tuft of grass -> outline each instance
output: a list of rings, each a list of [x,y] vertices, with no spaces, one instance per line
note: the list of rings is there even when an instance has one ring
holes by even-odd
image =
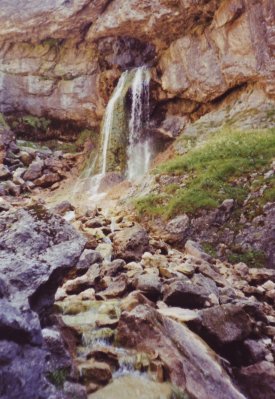
[[[259,268],[265,267],[266,261],[266,257],[265,252],[261,251],[249,250],[251,251],[239,252],[233,252],[227,256],[230,263],[234,264],[237,263],[242,262],[246,264],[250,267]]]
[[[209,209],[217,207],[224,199],[231,198],[241,205],[249,192],[249,188],[238,183],[238,178],[263,169],[270,163],[275,153],[275,128],[271,129],[246,131],[237,131],[224,129],[211,136],[205,143],[197,146],[184,155],[175,158],[161,165],[155,172],[162,174],[187,175],[186,187],[173,192],[174,186],[171,190],[171,194],[166,201],[161,201],[163,217],[169,218],[181,213],[195,214],[201,208]],[[159,205],[159,197],[150,195],[139,199],[137,209],[148,215],[155,215]],[[273,197],[273,191],[267,191],[267,196]],[[170,188],[165,192],[169,194]]]
[[[58,369],[51,372],[47,375],[49,381],[55,386],[60,389],[62,389],[68,375],[68,370],[63,368],[59,369]]]
[[[38,130],[46,131],[49,126],[51,122],[51,121],[43,117],[36,117],[31,115],[27,115],[22,117],[22,122],[26,124],[35,129],[40,129]]]
[[[1,112],[0,114],[0,127],[6,128],[10,128],[9,127],[7,123],[3,114]]]

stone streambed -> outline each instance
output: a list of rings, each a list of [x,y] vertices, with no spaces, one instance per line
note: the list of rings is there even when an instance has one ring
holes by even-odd
[[[77,331],[78,341],[75,355],[75,359],[81,382],[87,386],[88,399],[112,398],[117,397],[139,399],[159,399],[178,398],[180,394],[171,384],[163,382],[164,378],[163,371],[159,361],[150,358],[147,353],[125,348],[120,343],[116,341],[117,327],[121,311],[121,301],[117,300],[96,301],[68,299],[55,304],[56,310],[62,314],[62,319],[65,325]],[[107,383],[111,383],[107,387],[103,388]]]

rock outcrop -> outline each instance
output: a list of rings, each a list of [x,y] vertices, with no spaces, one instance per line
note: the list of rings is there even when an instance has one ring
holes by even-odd
[[[18,112],[65,121],[82,126],[99,126],[104,107],[122,70],[145,64],[152,65],[155,105],[157,110],[167,112],[167,123],[157,122],[158,131],[170,129],[171,121],[182,129],[188,120],[185,115],[195,114],[200,107],[202,113],[208,112],[204,105],[208,104],[226,94],[231,90],[248,83],[260,82],[268,95],[274,95],[273,79],[274,67],[272,52],[274,45],[272,26],[274,19],[274,9],[272,0],[250,2],[241,0],[225,1],[212,0],[207,2],[173,1],[164,0],[123,2],[119,0],[111,1],[78,1],[65,3],[49,1],[43,3],[26,1],[22,4],[14,0],[3,8],[0,18],[1,25],[0,32],[0,111],[11,113]]]
[[[50,213],[44,208],[38,205],[29,208],[2,212],[0,218],[1,246],[0,263],[0,361],[1,366],[0,377],[1,382],[0,395],[2,399],[34,398],[55,398],[56,390],[46,377],[51,373],[64,368],[69,371],[71,367],[71,359],[58,332],[52,327],[47,331],[41,327],[45,322],[45,313],[53,302],[56,289],[64,277],[71,269],[76,267],[85,245],[86,240],[61,218]],[[49,364],[49,357],[54,364]],[[51,345],[55,341],[57,345]]]

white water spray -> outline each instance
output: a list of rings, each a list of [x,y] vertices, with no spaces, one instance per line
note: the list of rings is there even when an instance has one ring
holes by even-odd
[[[131,116],[129,124],[129,144],[127,152],[128,156],[127,173],[128,180],[134,180],[144,175],[148,171],[150,164],[152,153],[151,155],[150,140],[144,136],[146,126],[149,120],[149,94],[150,72],[145,66],[137,68],[135,74],[132,84],[132,101]]]

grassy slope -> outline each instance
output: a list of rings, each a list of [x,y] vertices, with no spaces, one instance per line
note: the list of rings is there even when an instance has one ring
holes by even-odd
[[[196,146],[187,153],[163,164],[155,172],[166,175],[187,175],[186,187],[181,188],[174,184],[166,187],[164,192],[157,194],[151,194],[136,200],[136,207],[140,214],[145,214],[150,216],[161,215],[167,219],[181,213],[194,214],[200,209],[216,208],[225,198],[233,198],[240,204],[244,201],[250,190],[250,185],[242,185],[241,177],[270,168],[271,162],[275,155],[275,129],[240,131],[223,129],[219,131],[203,144]],[[274,200],[274,179],[270,179],[269,186],[264,195],[263,200]]]

